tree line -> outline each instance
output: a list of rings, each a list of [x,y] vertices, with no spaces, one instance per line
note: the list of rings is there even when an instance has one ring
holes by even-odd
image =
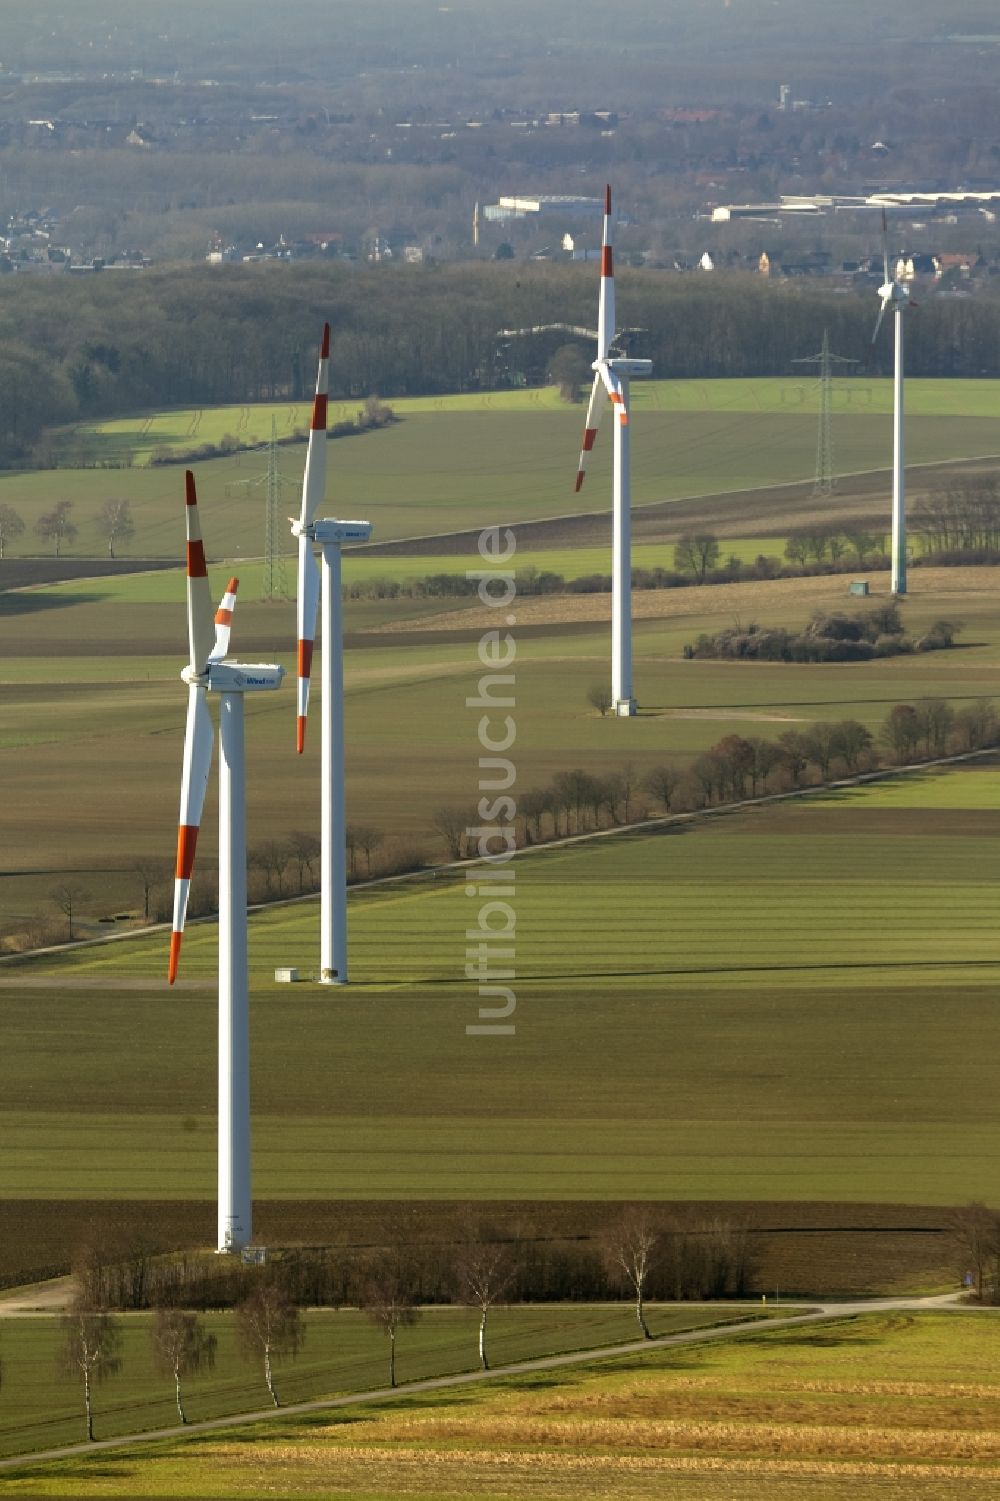
[[[957,709],[941,698],[925,698],[914,704],[895,704],[875,734],[858,720],[817,721],[800,730],[787,730],[775,739],[729,734],[698,756],[685,768],[663,761],[642,773],[629,761],[612,775],[597,775],[579,767],[557,774],[546,787],[528,789],[518,797],[512,832],[520,848],[658,817],[694,812],[771,793],[792,791],[891,765],[899,766],[1000,745],[1000,718],[991,700],[981,699]],[[471,832],[481,821],[474,810],[447,804],[434,811],[432,826],[451,859],[469,858],[475,852],[476,838]],[[611,707],[611,692],[603,683],[593,685],[588,699],[603,715]]]
[[[0,283],[0,460],[30,463],[44,427],[83,417],[109,416],[138,410],[303,398],[311,388],[319,329],[326,318],[333,324],[329,388],[334,399],[498,389],[516,377],[541,384],[553,350],[544,338],[505,345],[497,331],[561,322],[590,327],[594,311],[594,275],[591,267],[553,264],[333,265],[194,267],[145,273],[133,278],[52,279],[8,278]],[[786,374],[791,360],[816,345],[816,328],[827,327],[834,346],[869,370],[888,371],[891,351],[872,351],[870,295],[838,295],[813,287],[782,288],[743,273],[696,278],[650,269],[620,273],[619,299],[629,323],[639,329],[630,352],[650,357],[659,378],[704,378]],[[1000,375],[1000,302],[936,300],[924,306],[908,337],[908,369],[913,375]]]
[[[188,1380],[214,1367],[217,1341],[200,1316],[207,1310],[232,1309],[242,1357],[257,1367],[274,1407],[280,1406],[275,1366],[300,1352],[307,1335],[303,1307],[358,1307],[386,1340],[389,1385],[397,1385],[396,1356],[400,1332],[416,1323],[425,1305],[458,1304],[476,1310],[476,1360],[482,1370],[490,1369],[489,1319],[498,1308],[524,1302],[633,1300],[642,1334],[652,1338],[647,1312],[648,1300],[698,1300],[745,1296],[752,1278],[749,1231],[719,1216],[678,1221],[663,1211],[631,1207],[599,1229],[586,1243],[537,1241],[503,1233],[488,1222],[468,1223],[461,1238],[445,1246],[420,1246],[399,1241],[357,1252],[341,1248],[290,1248],[244,1261],[201,1253],[152,1255],[142,1236],[94,1235],[79,1251],[74,1262],[75,1295],[61,1322],[60,1370],[81,1382],[86,1437],[94,1440],[94,1388],[123,1370],[121,1312],[153,1311],[148,1329],[153,1363],[171,1387],[180,1423],[187,1423],[185,1393]]]
[[[892,706],[875,734],[858,720],[818,721],[776,739],[728,734],[685,767],[663,761],[641,771],[629,761],[612,774],[599,775],[578,767],[558,772],[547,786],[527,789],[518,796],[511,831],[519,848],[659,817],[689,813],[774,792],[792,791],[889,765],[900,766],[1000,745],[1000,718],[992,701],[984,697],[958,708],[938,697]],[[354,882],[432,869],[443,851],[451,861],[472,857],[477,840],[468,832],[481,824],[477,808],[448,803],[435,809],[424,837],[392,836],[372,825],[353,823],[346,828],[348,880]],[[281,840],[265,840],[248,849],[248,896],[251,904],[263,904],[319,890],[319,839],[301,830]],[[10,926],[0,937],[0,952],[19,953],[80,938],[84,912],[94,914],[95,893],[69,876],[50,889],[50,901],[60,916],[54,919],[41,912]],[[130,868],[142,922],[166,922],[170,919],[173,866],[165,857],[138,858]],[[193,881],[188,910],[191,917],[211,917],[217,910],[217,870],[206,860]],[[611,687],[600,681],[589,688],[588,701],[602,717],[611,709]]]

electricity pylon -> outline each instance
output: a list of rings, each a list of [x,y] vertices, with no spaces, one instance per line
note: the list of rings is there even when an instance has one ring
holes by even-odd
[[[281,486],[290,482],[281,475],[278,465],[278,449],[276,429],[276,418],[272,416],[266,483],[265,553],[262,586],[262,599],[266,601],[284,600],[288,599],[284,556],[280,548],[279,538],[284,539],[283,529],[279,529],[278,518]]]
[[[821,350],[817,355],[796,359],[791,362],[819,365],[819,413],[815,478],[812,493],[813,497],[829,496],[836,490],[836,481],[833,470],[832,432],[832,364],[849,365],[859,363],[855,360],[831,354],[829,347],[828,331],[824,329]]]

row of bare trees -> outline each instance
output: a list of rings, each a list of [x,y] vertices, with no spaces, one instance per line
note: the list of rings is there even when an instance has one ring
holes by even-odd
[[[95,522],[96,528],[107,544],[109,558],[115,558],[117,548],[125,545],[134,537],[135,530],[130,501],[126,499],[107,499],[101,507]],[[56,502],[51,510],[41,513],[32,529],[42,542],[53,548],[56,557],[60,557],[63,546],[73,542],[78,534],[78,527],[71,515],[74,503],[68,499]],[[24,520],[18,511],[7,502],[0,505],[0,561],[6,557],[8,548],[26,529]]]
[[[911,532],[919,536],[925,555],[1000,555],[1000,480],[993,474],[956,474],[934,488],[914,510],[910,522]]]
[[[527,790],[519,796],[511,828],[519,848],[657,816],[695,811],[779,791],[788,791],[878,769],[886,756],[896,766],[983,749],[1000,743],[1000,721],[992,701],[982,698],[957,709],[946,700],[934,697],[892,707],[876,735],[858,720],[819,721],[781,733],[776,739],[728,734],[682,769],[664,761],[641,772],[629,761],[607,777],[578,768],[557,774],[547,788]],[[475,851],[476,812],[452,805],[436,809],[432,825],[452,859],[469,858]]]

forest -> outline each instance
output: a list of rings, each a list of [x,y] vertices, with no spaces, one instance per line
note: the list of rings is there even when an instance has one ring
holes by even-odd
[[[500,338],[500,330],[558,322],[589,326],[594,314],[594,275],[591,267],[492,263],[438,266],[337,265],[213,267],[59,280],[9,278],[0,284],[0,461],[8,465],[44,462],[35,448],[43,428],[80,418],[103,417],[153,408],[300,398],[311,388],[318,334],[326,318],[333,324],[329,387],[334,398],[449,393],[544,381],[548,361],[566,335],[558,332],[513,342]],[[815,347],[818,329],[828,328],[832,344],[872,373],[889,374],[890,345],[871,349],[872,295],[834,295],[805,287],[772,286],[748,275],[691,276],[645,271],[620,275],[619,305],[632,354],[651,357],[657,378],[769,376],[789,373],[790,361]],[[943,299],[930,302],[909,323],[907,361],[911,376],[1000,376],[1000,301]]]

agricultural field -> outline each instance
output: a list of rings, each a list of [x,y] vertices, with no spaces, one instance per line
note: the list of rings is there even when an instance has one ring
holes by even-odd
[[[996,1315],[897,1313],[802,1328],[762,1330],[737,1340],[613,1359],[583,1369],[508,1378],[458,1393],[416,1393],[380,1407],[364,1406],[269,1422],[248,1429],[39,1466],[4,1479],[5,1493],[48,1496],[239,1497],[275,1493],[385,1501],[403,1494],[435,1501],[575,1500],[583,1494],[595,1501],[641,1501],[669,1494],[683,1501],[756,1501],[763,1491],[775,1501],[874,1501],[888,1496],[896,1501],[993,1501],[1000,1478],[1000,1439],[996,1427]]]
[[[456,398],[397,405],[402,421],[387,428],[330,443],[328,505],[340,514],[373,520],[377,542],[465,530],[500,521],[516,524],[609,505],[610,434],[595,454],[585,493],[572,492],[584,410],[559,403],[553,391]],[[777,380],[636,384],[633,501],[638,506],[811,481],[816,463],[816,394],[809,384]],[[0,476],[0,500],[21,512],[28,530],[9,547],[11,557],[39,551],[32,525],[56,500],[72,500],[79,535],[64,548],[68,556],[98,556],[107,548],[96,521],[105,500],[129,498],[136,530],[128,551],[137,558],[179,556],[177,512],[183,480],[176,466],[144,467],[155,429],[158,445],[184,452],[231,433],[269,438],[273,408],[154,415],[88,433],[86,462],[114,467],[62,468]],[[913,382],[907,387],[913,415],[906,453],[910,466],[934,465],[998,453],[995,382]],[[196,467],[212,530],[206,522],[210,557],[258,557],[264,549],[267,454],[261,450],[198,462]],[[850,382],[835,401],[835,455],[839,474],[886,472],[891,452],[891,382]],[[283,513],[297,511],[304,446],[280,449]],[[773,534],[773,515],[745,530],[731,524],[719,529],[734,537]],[[301,425],[307,408],[281,408],[278,435]]]
[[[58,1319],[15,1316],[3,1319],[4,1399],[0,1407],[0,1456],[77,1442],[84,1434],[78,1381],[56,1376],[62,1333]],[[371,1390],[387,1384],[387,1338],[358,1309],[312,1310],[305,1318],[305,1344],[297,1357],[276,1362],[275,1384],[284,1405],[346,1392]],[[628,1304],[505,1308],[494,1311],[489,1327],[494,1364],[504,1364],[534,1357],[630,1341],[635,1335],[634,1315]],[[97,1388],[95,1434],[103,1438],[175,1425],[177,1419],[172,1377],[157,1370],[151,1346],[151,1316],[134,1314],[122,1320],[122,1374]],[[216,1366],[193,1377],[187,1384],[185,1409],[191,1422],[259,1409],[270,1404],[261,1363],[243,1358],[232,1312],[205,1315],[204,1328],[217,1339]],[[479,1313],[460,1307],[429,1307],[414,1326],[401,1332],[398,1339],[397,1378],[401,1383],[476,1369]],[[653,1306],[649,1312],[654,1334],[725,1324],[762,1313],[760,1306]]]
[[[525,856],[517,864],[517,1033],[507,1038],[467,1036],[477,1017],[473,985],[463,977],[469,904],[459,876],[357,891],[352,900],[353,983],[349,995],[272,983],[278,964],[316,971],[314,902],[261,911],[251,924],[255,1190],[260,1199],[785,1200],[945,1205],[992,1193],[1000,1135],[994,1075],[998,949],[992,891],[998,872],[996,767],[908,775],[904,787],[859,789]],[[164,937],[155,935],[21,963],[2,978],[7,1041],[0,1069],[0,1193],[9,1198],[211,1198],[214,1178],[215,927],[205,922],[188,932],[179,987],[166,990]]]
[[[185,698],[179,675],[187,647],[181,575],[165,572],[46,586],[6,595],[0,705],[0,773],[8,790],[0,897],[0,926],[52,909],[49,890],[68,875],[95,892],[96,901],[80,910],[85,921],[137,908],[135,859],[169,858],[174,845]],[[628,735],[627,759],[641,772],[665,760],[683,766],[728,731],[773,736],[811,721],[856,717],[875,731],[895,702],[940,694],[959,706],[994,691],[1000,626],[990,570],[916,570],[904,617],[917,632],[941,616],[965,622],[957,650],[856,664],[799,665],[684,661],[685,644],[740,619],[801,627],[815,610],[846,605],[844,577],[641,592],[634,597],[636,682],[643,713],[626,727],[600,718],[586,700],[589,688],[608,677],[608,596],[528,597],[517,602],[518,790],[546,785],[556,773],[577,767],[601,773],[622,760],[622,734]],[[402,850],[419,846],[431,860],[445,855],[432,823],[439,806],[472,804],[476,782],[476,716],[464,706],[481,676],[475,642],[496,621],[475,600],[348,600],[345,607],[349,818],[379,829]],[[304,757],[294,756],[294,689],[288,681],[280,693],[247,704],[252,845],[308,827],[318,772],[318,735],[312,734]],[[294,664],[294,606],[259,601],[259,571],[243,573],[233,644],[242,658]],[[210,790],[200,857],[210,872],[215,840],[214,789]],[[221,595],[227,571],[216,568],[212,587]]]

